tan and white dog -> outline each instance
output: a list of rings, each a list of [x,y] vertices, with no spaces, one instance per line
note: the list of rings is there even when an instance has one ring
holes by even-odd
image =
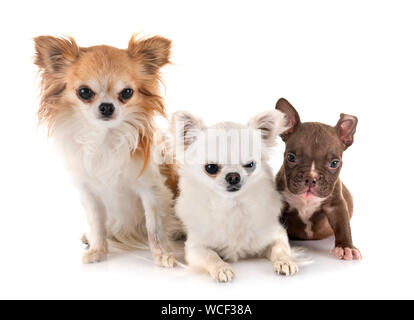
[[[108,46],[79,47],[72,38],[59,38],[48,36],[41,36],[34,39],[36,52],[35,63],[40,69],[41,81],[41,99],[38,120],[48,125],[49,132],[62,152],[67,166],[80,193],[90,226],[90,232],[84,240],[90,245],[83,257],[84,263],[97,262],[106,259],[108,251],[108,240],[114,240],[126,245],[149,242],[156,265],[172,267],[176,261],[169,245],[167,227],[174,227],[176,222],[172,210],[173,191],[166,186],[166,177],[160,173],[159,166],[153,159],[154,155],[153,149],[157,131],[154,121],[156,115],[165,116],[164,102],[159,92],[160,68],[169,62],[171,44],[170,40],[157,36],[145,39],[132,36],[127,49],[123,50]]]
[[[180,191],[176,204],[176,213],[183,222],[187,235],[185,246],[186,260],[191,267],[208,272],[216,281],[225,282],[232,280],[234,273],[229,263],[242,258],[253,257],[266,257],[271,261],[275,272],[288,275],[296,273],[298,268],[292,257],[286,231],[280,223],[279,219],[283,205],[281,195],[275,190],[271,169],[267,163],[269,151],[276,141],[276,137],[286,130],[286,120],[281,112],[275,110],[262,113],[250,120],[248,126],[229,122],[220,123],[209,128],[204,125],[203,121],[186,112],[176,112],[172,118],[172,129],[175,133],[177,150],[177,159],[180,165],[179,173],[180,177],[179,187]]]

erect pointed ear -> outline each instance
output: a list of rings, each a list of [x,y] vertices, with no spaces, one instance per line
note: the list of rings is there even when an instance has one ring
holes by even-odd
[[[300,122],[300,118],[298,113],[294,107],[287,100],[283,98],[281,98],[277,101],[275,109],[280,111],[285,114],[285,115],[287,119],[287,127],[289,128],[280,135],[283,141],[285,141],[289,138],[290,134],[294,132]]]
[[[339,136],[341,140],[344,144],[345,145],[345,149],[352,145],[354,140],[354,135],[356,131],[356,128],[358,121],[357,117],[352,115],[344,114],[342,113],[338,122],[335,127]]]
[[[248,123],[250,127],[260,130],[261,132],[262,141],[269,146],[273,146],[276,142],[276,137],[284,132],[287,128],[287,120],[284,114],[277,110],[269,110],[261,113],[252,118]]]
[[[185,111],[176,111],[172,116],[170,122],[170,129],[172,133],[175,137],[176,144],[184,147],[185,150],[189,146],[195,141],[197,134],[200,130],[207,129],[204,123],[201,119],[194,116],[190,113]]]
[[[157,73],[158,70],[163,66],[170,63],[170,53],[172,44],[170,40],[159,36],[156,36],[146,39],[139,38],[137,34],[134,34],[130,39],[127,51],[130,56],[136,59],[140,60],[144,67],[144,71],[148,74],[152,75]]]
[[[66,67],[75,61],[78,57],[80,53],[80,49],[73,38],[62,38],[50,36],[41,36],[34,38],[35,48],[35,64],[44,71],[53,73],[54,72],[60,72]]]

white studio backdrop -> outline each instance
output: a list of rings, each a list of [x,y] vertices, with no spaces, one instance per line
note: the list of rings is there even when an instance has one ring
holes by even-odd
[[[50,1],[15,1],[2,4],[0,24],[1,41],[0,80],[2,113],[0,118],[1,164],[0,239],[0,298],[113,298],[152,299],[209,298],[223,299],[354,298],[413,298],[413,277],[412,238],[414,222],[412,203],[412,133],[414,73],[414,4],[409,1],[170,1],[74,1],[65,3]],[[354,195],[355,213],[352,223],[354,242],[365,258],[360,262],[337,261],[329,252],[333,245],[332,239],[319,242],[295,243],[307,248],[315,263],[303,267],[297,276],[286,278],[275,276],[268,261],[245,261],[235,264],[236,278],[232,284],[218,285],[207,276],[190,273],[184,269],[164,270],[154,267],[147,253],[122,254],[113,252],[107,262],[88,266],[81,265],[82,246],[79,239],[87,227],[83,211],[62,161],[42,128],[37,128],[38,80],[33,62],[33,37],[44,34],[73,36],[80,46],[104,44],[125,48],[133,32],[149,35],[159,34],[173,40],[173,65],[163,69],[167,112],[184,109],[204,118],[207,124],[223,121],[247,122],[256,113],[273,108],[278,98],[285,97],[297,108],[303,121],[319,121],[334,125],[342,112],[358,116],[359,122],[354,145],[345,152],[342,179]],[[283,146],[281,142],[272,162],[275,172],[279,169]]]

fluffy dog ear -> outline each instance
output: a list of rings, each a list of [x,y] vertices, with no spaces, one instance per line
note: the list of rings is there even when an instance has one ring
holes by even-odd
[[[34,38],[35,50],[35,64],[41,69],[47,72],[52,73],[60,72],[66,67],[72,63],[76,60],[80,53],[80,49],[73,38],[62,38],[50,36],[41,36]]]
[[[285,115],[281,112],[277,110],[272,110],[270,111],[266,111],[259,114],[252,118],[248,123],[251,128],[257,129],[261,131],[262,141],[269,146],[273,146],[276,142],[276,137],[284,132],[288,128],[286,119]]]
[[[170,131],[175,135],[176,144],[183,146],[185,149],[192,144],[195,140],[198,132],[206,128],[204,123],[201,119],[194,116],[190,113],[185,111],[176,111],[172,116],[170,122]]]
[[[159,36],[155,36],[147,39],[140,39],[137,34],[134,34],[130,40],[127,51],[130,56],[134,58],[139,60],[143,65],[146,73],[151,75],[156,74],[161,67],[169,63],[170,63],[170,53],[172,44],[170,40]]]
[[[298,113],[294,107],[287,100],[283,98],[281,98],[277,101],[275,109],[280,111],[285,114],[288,122],[287,127],[289,128],[280,135],[283,141],[286,141],[290,135],[290,134],[294,132],[300,122],[300,118]]]
[[[350,115],[344,114],[342,113],[338,122],[335,127],[338,135],[345,146],[345,149],[352,145],[354,140],[354,135],[356,131],[356,128],[358,121],[357,117]]]

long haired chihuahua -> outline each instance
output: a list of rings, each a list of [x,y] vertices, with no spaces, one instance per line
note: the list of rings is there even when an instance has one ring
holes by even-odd
[[[109,239],[128,245],[148,242],[156,264],[165,267],[172,267],[176,261],[170,249],[166,227],[174,218],[172,212],[172,191],[165,185],[165,180],[153,158],[153,146],[158,132],[153,119],[157,115],[165,116],[164,104],[159,92],[160,68],[169,62],[171,44],[170,40],[157,36],[145,39],[141,39],[134,35],[129,42],[128,48],[123,50],[108,46],[79,47],[72,38],[58,38],[50,36],[41,36],[34,39],[36,52],[35,63],[40,68],[41,82],[41,100],[38,114],[40,122],[47,124],[49,132],[62,152],[68,168],[80,193],[90,227],[90,232],[84,240],[89,246],[83,257],[83,263],[97,262],[106,259]]]
[[[180,177],[179,186],[180,192],[176,204],[176,213],[182,221],[186,230],[185,256],[189,266],[209,273],[215,281],[224,282],[232,280],[234,273],[228,262],[234,262],[241,258],[254,257],[266,257],[271,261],[275,272],[279,274],[291,275],[297,272],[298,268],[292,257],[286,231],[279,222],[282,205],[281,197],[274,187],[272,173],[267,161],[269,152],[275,144],[277,136],[286,130],[286,122],[282,113],[275,110],[258,114],[245,125],[227,122],[217,124],[209,128],[199,119],[187,112],[178,112],[173,115],[171,128],[175,133],[176,151]]]

